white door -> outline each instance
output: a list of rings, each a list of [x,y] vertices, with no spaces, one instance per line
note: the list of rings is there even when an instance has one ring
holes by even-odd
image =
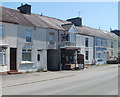
[[[41,56],[41,52],[42,51],[38,50],[37,57],[37,64],[38,70],[41,70],[42,69]]]

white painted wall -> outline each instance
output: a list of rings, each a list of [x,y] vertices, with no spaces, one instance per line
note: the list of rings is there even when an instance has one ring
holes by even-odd
[[[83,54],[84,55],[84,59],[85,59],[85,51],[87,50],[89,53],[89,60],[85,60],[84,62],[86,63],[84,64],[92,64],[93,60],[93,37],[84,35],[76,34],[76,46],[79,46],[81,49],[81,54]],[[85,47],[85,38],[88,38],[89,42],[88,44],[90,45],[87,47]]]
[[[22,49],[31,49],[32,51],[32,55],[31,53],[32,58],[32,62],[35,64],[32,65],[32,69],[30,70],[34,69],[32,70],[41,69],[47,69],[47,58],[46,43],[46,29],[31,27],[23,26],[19,25],[18,28],[18,43],[17,48],[18,46],[18,50],[17,52],[19,56],[17,56],[17,62],[19,71],[23,71],[25,69],[27,70],[27,68],[26,68],[21,67],[22,63],[21,65],[22,59]],[[30,43],[26,43],[26,36],[25,34],[28,30],[32,35],[32,42]],[[38,64],[37,58],[38,50],[40,50],[40,63]]]
[[[113,60],[109,58],[111,57],[109,56],[112,56],[111,53],[113,50],[113,56],[119,57],[118,56],[118,40],[113,40],[107,39],[107,52],[109,52],[108,60]],[[113,48],[111,48],[111,42],[113,42]]]
[[[8,48],[6,50],[6,65],[1,67],[0,72],[7,71],[11,70],[10,69],[10,47],[15,48],[17,47],[17,25],[13,24],[7,23],[2,22],[3,26],[3,31],[2,44],[7,44],[8,46]]]
[[[59,36],[58,38],[59,34],[58,30],[52,29],[46,29],[46,35],[47,45],[47,49],[58,49],[58,42]],[[50,33],[54,33],[54,43],[50,43],[49,41]]]
[[[21,67],[20,63],[21,65],[22,59],[22,49],[28,48],[32,50],[32,61],[34,64],[32,66],[31,70],[43,69],[47,69],[47,54],[46,47],[47,49],[46,44],[47,46],[46,41],[46,29],[31,27],[19,25],[7,23],[3,23],[4,33],[4,35],[2,39],[4,44],[8,44],[8,47],[6,51],[6,61],[7,65],[3,67],[0,67],[0,72],[5,71],[9,71],[10,69],[10,48],[17,48],[17,69],[20,71],[25,71],[28,69]],[[32,42],[30,43],[26,43],[26,34],[27,30],[28,32],[29,30],[32,35]],[[37,59],[38,50],[41,50],[40,57],[41,57],[40,64],[36,63],[38,62]]]

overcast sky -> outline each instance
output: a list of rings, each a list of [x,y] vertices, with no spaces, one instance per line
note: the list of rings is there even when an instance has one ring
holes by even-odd
[[[44,15],[57,18],[64,20],[71,18],[78,17],[78,16],[82,17],[83,21],[83,25],[90,26],[88,27],[98,28],[100,27],[101,29],[108,30],[109,32],[110,28],[115,29],[119,28],[118,27],[118,2],[27,2],[28,4],[32,5],[32,13],[40,14],[42,13]],[[10,8],[17,9],[17,7],[21,5],[21,3],[25,4],[26,2],[5,2],[1,5]]]

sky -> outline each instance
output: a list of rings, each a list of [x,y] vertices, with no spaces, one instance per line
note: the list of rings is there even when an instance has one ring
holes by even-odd
[[[15,9],[21,5],[21,3],[25,4],[26,3],[32,5],[32,13],[40,14],[42,13],[43,15],[52,17],[64,20],[77,17],[82,17],[83,25],[95,28],[99,28],[105,30],[110,31],[110,28],[114,30],[114,29],[118,29],[118,2],[4,2],[3,1],[2,6],[10,8]]]

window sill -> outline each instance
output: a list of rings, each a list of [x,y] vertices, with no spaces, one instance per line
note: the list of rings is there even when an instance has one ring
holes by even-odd
[[[31,42],[24,42],[27,44],[34,44]]]
[[[22,61],[21,64],[34,64],[34,62],[30,61]]]

